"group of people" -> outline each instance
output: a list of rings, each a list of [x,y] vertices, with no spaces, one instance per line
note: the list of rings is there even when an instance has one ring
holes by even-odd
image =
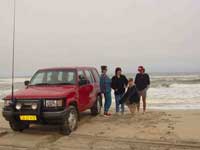
[[[112,103],[112,98],[111,93],[112,89],[114,90],[116,109],[116,114],[120,114],[118,113],[124,114],[125,109],[125,105],[129,107],[130,112],[134,114],[136,111],[140,112],[140,100],[142,96],[143,106],[143,113],[147,112],[146,111],[146,101],[147,91],[150,85],[150,79],[149,74],[145,73],[145,69],[142,65],[138,67],[138,72],[135,78],[135,81],[133,78],[127,79],[125,75],[122,74],[122,69],[118,66],[115,70],[115,75],[114,75],[111,80],[110,78],[107,74],[107,66],[101,66],[101,69],[102,73],[100,79],[100,84],[101,92],[104,96],[105,100],[104,107],[104,116],[111,116],[111,113],[109,113],[109,110]]]

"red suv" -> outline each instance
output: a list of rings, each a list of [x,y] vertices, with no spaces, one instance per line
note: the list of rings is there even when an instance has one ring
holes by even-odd
[[[89,67],[75,67],[73,68],[51,68],[38,70],[34,75],[30,81],[25,81],[26,88],[18,91],[14,93],[13,100],[11,95],[9,95],[4,98],[5,104],[3,110],[3,115],[7,121],[9,121],[11,128],[15,131],[22,131],[28,128],[31,123],[48,124],[58,124],[62,133],[68,135],[77,128],[78,124],[79,117],[79,113],[84,111],[90,108],[92,116],[99,114],[102,106],[102,100],[100,92],[99,81],[99,76],[98,72],[95,68]]]

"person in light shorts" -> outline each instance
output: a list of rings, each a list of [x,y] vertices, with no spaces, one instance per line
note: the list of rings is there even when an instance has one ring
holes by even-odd
[[[143,106],[143,113],[147,112],[146,111],[146,106],[147,90],[149,89],[150,85],[150,78],[148,74],[146,73],[145,72],[145,68],[143,66],[139,66],[138,68],[138,72],[139,72],[136,76],[135,81],[136,87],[138,91],[138,93],[141,99],[142,96]],[[138,106],[138,112],[140,109],[140,102]]]

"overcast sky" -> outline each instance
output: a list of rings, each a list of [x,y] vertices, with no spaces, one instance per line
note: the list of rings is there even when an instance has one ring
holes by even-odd
[[[60,66],[84,66],[86,65],[99,67],[102,63],[107,65],[112,72],[115,66],[121,66],[125,72],[135,72],[138,65],[145,65],[147,72],[200,72],[200,0],[103,0],[16,0],[17,4],[16,13],[16,75],[30,75],[40,68]],[[0,0],[0,76],[7,76],[11,73],[12,25],[13,0]]]

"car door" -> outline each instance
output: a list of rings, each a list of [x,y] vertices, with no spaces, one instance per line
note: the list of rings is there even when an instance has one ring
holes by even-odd
[[[79,88],[78,92],[79,94],[78,93],[79,97],[79,110],[82,111],[86,110],[89,106],[90,104],[90,100],[89,96],[91,91],[91,88],[88,80],[87,79],[83,70],[78,70],[78,74],[77,72],[78,76]]]
[[[98,71],[96,69],[92,69],[92,73],[95,80],[95,84],[94,84],[96,92],[96,93],[100,93],[100,77]]]
[[[90,82],[88,86],[89,88],[89,107],[92,107],[94,103],[96,100],[96,94],[97,92],[95,86],[95,80],[91,71],[91,69],[86,69],[85,72],[86,77],[89,81]]]

